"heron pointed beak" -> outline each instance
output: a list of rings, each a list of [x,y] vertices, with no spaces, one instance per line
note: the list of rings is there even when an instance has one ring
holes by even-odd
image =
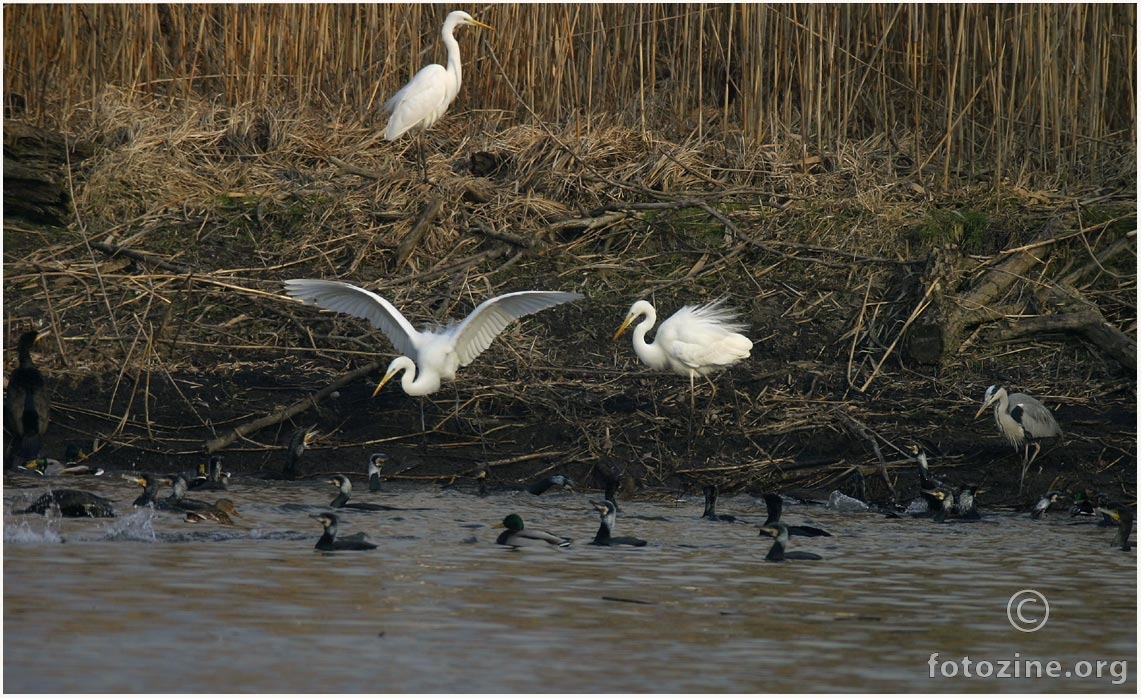
[[[384,376],[375,389],[372,395],[374,398],[378,394],[385,385],[396,375],[396,371],[389,369],[385,376]]]
[[[473,19],[472,24],[479,27],[492,31],[495,29],[489,25]]]
[[[976,419],[982,415],[991,405],[994,401],[993,397],[992,399],[984,403],[979,409],[976,413],[974,417]]]
[[[621,334],[631,325],[636,318],[636,316],[632,315],[628,315],[624,321],[614,334],[612,339],[616,341]]]

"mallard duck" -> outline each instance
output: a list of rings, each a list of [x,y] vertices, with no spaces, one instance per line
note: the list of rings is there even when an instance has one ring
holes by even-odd
[[[592,501],[590,502],[600,515],[600,527],[594,539],[590,544],[602,546],[632,546],[639,547],[647,545],[647,541],[633,537],[614,537],[612,533],[616,518],[616,506],[611,502],[605,500],[601,502]]]
[[[382,465],[387,461],[387,455],[383,453],[378,452],[370,455],[368,461],[367,471],[369,483],[369,490],[372,492],[382,491],[380,474]]]
[[[760,527],[760,535],[775,538],[774,542],[764,560],[772,562],[779,562],[787,560],[819,560],[823,559],[820,555],[798,551],[786,551],[789,538],[789,529],[785,524],[777,523]]]
[[[42,446],[42,437],[49,423],[50,400],[43,375],[36,366],[31,355],[31,351],[36,342],[48,333],[29,331],[22,334],[17,343],[18,367],[10,374],[6,389],[5,408],[5,430],[12,436],[6,455],[6,467],[37,460]]]
[[[215,454],[210,456],[209,463],[205,470],[204,477],[200,478],[196,478],[194,482],[188,483],[188,489],[193,490],[214,491],[227,490],[229,473],[224,473],[222,469],[222,455]]]
[[[51,477],[99,476],[104,474],[104,469],[94,466],[81,463],[87,456],[78,445],[69,444],[65,453],[65,463],[52,458],[42,457],[26,463],[22,467],[41,476]]]
[[[509,514],[497,527],[506,529],[497,537],[496,544],[517,547],[546,544],[561,547],[567,547],[572,543],[572,539],[556,535],[544,530],[530,529],[525,528],[523,518],[517,514]]]
[[[236,510],[232,501],[227,498],[221,498],[213,505],[203,509],[186,512],[185,520],[191,522],[212,521],[228,525],[233,525],[232,517],[240,517]]]
[[[763,497],[766,503],[767,511],[767,517],[763,526],[774,526],[782,521],[783,499],[781,495],[774,493],[765,493]],[[790,534],[808,537],[832,536],[829,532],[818,527],[802,525],[785,526]]]
[[[324,528],[324,532],[314,548],[324,551],[347,550],[365,550],[376,549],[376,545],[364,539],[364,534],[359,534],[338,540],[337,533],[339,520],[336,514],[329,513],[309,515],[321,523]]]
[[[27,513],[46,514],[50,509],[57,508],[63,517],[77,518],[111,518],[115,517],[113,506],[111,501],[88,492],[70,489],[52,489],[42,496],[20,513]]]

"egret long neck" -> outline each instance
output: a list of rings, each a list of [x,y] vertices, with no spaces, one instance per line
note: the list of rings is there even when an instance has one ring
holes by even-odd
[[[436,392],[440,387],[440,379],[438,374],[420,369],[410,360],[411,365],[403,369],[403,373],[401,377],[401,386],[404,392],[411,396],[423,396]]]
[[[664,349],[656,344],[656,337],[654,343],[647,343],[646,338],[647,333],[653,328],[657,317],[651,311],[646,317],[634,327],[634,345],[635,351],[641,361],[655,370],[663,370],[668,368],[668,361]]]
[[[453,35],[455,24],[448,21],[442,29],[442,39],[447,51],[447,63],[446,70],[449,75],[453,77],[453,81],[446,86],[448,93],[446,100],[449,104],[458,93],[462,80],[462,66],[459,45]]]

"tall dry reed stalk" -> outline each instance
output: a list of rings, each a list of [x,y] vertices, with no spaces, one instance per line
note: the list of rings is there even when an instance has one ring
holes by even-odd
[[[533,112],[546,121],[569,124],[584,134],[614,121],[689,137],[741,136],[759,143],[795,135],[808,151],[823,151],[841,140],[893,132],[922,168],[939,161],[944,178],[964,169],[992,172],[997,179],[1016,166],[1040,169],[1093,166],[1106,149],[1129,148],[1136,138],[1135,5],[662,5],[503,4],[471,8],[476,17],[498,28],[493,34],[462,30],[465,82],[457,108],[522,121]],[[233,104],[291,102],[320,109],[351,109],[365,116],[426,62],[443,60],[437,32],[449,6],[290,4],[238,5],[36,5],[4,6],[5,90],[25,96],[32,117],[44,123],[82,113],[108,84],[175,100],[197,93]]]

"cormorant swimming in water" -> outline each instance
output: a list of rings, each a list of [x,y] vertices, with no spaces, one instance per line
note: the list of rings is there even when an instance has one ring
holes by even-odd
[[[401,508],[369,503],[348,502],[352,491],[352,484],[349,478],[340,474],[336,474],[326,481],[339,487],[339,493],[332,501],[329,506],[335,509],[348,508],[363,511],[392,511],[401,510]]]
[[[46,514],[48,510],[54,507],[58,508],[62,516],[76,518],[88,517],[93,518],[111,518],[115,516],[112,501],[84,491],[68,489],[51,489],[20,513],[27,513]]]
[[[1039,499],[1030,513],[1031,518],[1038,519],[1045,513],[1052,504],[1065,495],[1064,492],[1055,490],[1046,493]]]
[[[517,547],[540,544],[554,545],[560,547],[567,547],[572,543],[572,539],[556,535],[544,530],[525,528],[523,518],[517,514],[512,514],[505,517],[502,523],[497,526],[506,529],[497,537],[496,544]]]
[[[150,505],[158,507],[157,495],[158,489],[161,484],[172,484],[171,478],[156,476],[149,473],[145,473],[139,476],[124,474],[121,476],[125,479],[141,486],[144,488],[142,494],[131,503],[135,507],[142,507]]]
[[[778,493],[767,493],[763,496],[767,509],[767,518],[763,526],[774,526],[782,521],[783,499]],[[802,525],[785,525],[790,534],[808,537],[818,537],[822,536],[831,537],[830,533],[818,527]]]
[[[955,499],[952,492],[948,489],[942,486],[938,486],[935,488],[922,490],[921,493],[927,502],[929,510],[934,512],[933,522],[937,523],[943,523],[948,515],[953,511]]]
[[[562,475],[549,475],[538,480],[525,488],[530,493],[536,495],[541,495],[553,487],[557,486],[566,489],[570,489],[573,485],[570,479]]]
[[[1122,505],[1102,501],[1095,510],[1102,514],[1117,527],[1117,531],[1111,543],[1115,547],[1127,552],[1131,550],[1130,536],[1134,525],[1135,514],[1132,508]]]
[[[733,522],[737,521],[736,517],[732,515],[718,515],[715,510],[719,489],[717,485],[711,484],[703,486],[703,491],[705,502],[704,511],[701,518],[717,521]]]
[[[309,515],[323,524],[324,532],[314,548],[323,551],[348,550],[368,550],[378,548],[376,545],[364,539],[364,534],[358,534],[338,540],[337,538],[338,518],[336,514],[330,513]]]
[[[231,500],[227,498],[221,498],[213,505],[204,509],[190,511],[186,511],[185,520],[189,522],[212,521],[228,525],[234,525],[231,516],[240,517]]]
[[[298,428],[292,435],[287,450],[285,463],[281,474],[284,479],[291,480],[296,479],[299,473],[297,468],[299,460],[309,445],[315,433],[314,428]]]
[[[638,547],[645,546],[647,541],[633,537],[612,537],[616,516],[616,507],[612,502],[605,500],[601,502],[590,502],[600,515],[600,526],[591,544],[602,546],[633,546]]]
[[[48,334],[29,331],[20,336],[17,345],[19,364],[9,377],[6,389],[5,410],[5,430],[9,432],[11,439],[5,458],[5,467],[36,460],[39,456],[42,445],[42,437],[49,423],[50,401],[43,375],[35,365],[31,355],[31,350],[37,340]]]
[[[185,497],[188,487],[185,477],[180,473],[172,475],[166,477],[173,486],[173,493],[166,499],[155,501],[155,509],[173,511],[189,511],[209,508],[211,504],[200,500]]]
[[[955,502],[954,509],[955,513],[960,519],[967,520],[979,520],[981,517],[976,508],[975,497],[978,491],[978,485],[972,484],[968,484],[961,489]]]
[[[772,562],[779,562],[787,560],[819,560],[823,559],[820,555],[798,551],[786,551],[789,537],[789,530],[787,526],[781,523],[777,523],[760,527],[760,535],[775,538],[774,542],[764,560]]]
[[[374,453],[369,456],[367,469],[369,484],[369,491],[374,492],[381,491],[382,489],[380,477],[381,467],[387,459],[386,453]]]

